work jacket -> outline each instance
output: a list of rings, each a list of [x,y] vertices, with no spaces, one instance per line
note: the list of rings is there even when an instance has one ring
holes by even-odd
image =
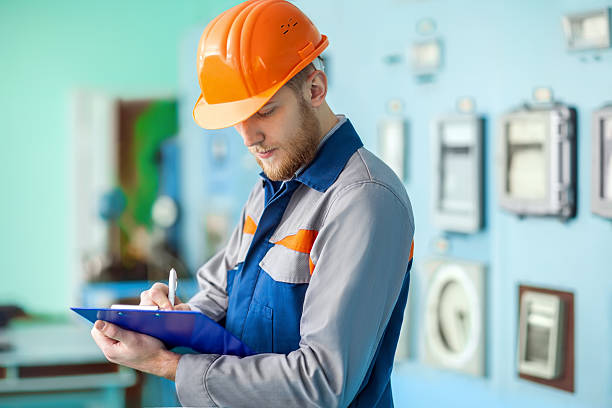
[[[350,122],[341,116],[338,124],[326,135],[313,162],[290,180],[281,183],[271,181],[264,175],[251,191],[240,220],[226,247],[200,268],[197,275],[200,291],[188,302],[192,309],[201,311],[222,324],[257,354],[242,358],[230,355],[188,354],[180,358],[176,375],[176,387],[180,402],[185,406],[236,407],[393,407],[390,375],[408,292],[414,229],[412,209],[404,186],[391,169],[365,148]]]

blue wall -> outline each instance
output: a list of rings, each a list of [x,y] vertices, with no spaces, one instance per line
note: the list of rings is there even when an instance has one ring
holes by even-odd
[[[329,100],[336,111],[348,113],[369,149],[376,151],[376,122],[385,112],[386,101],[391,98],[402,99],[410,125],[409,176],[406,185],[414,206],[416,225],[416,261],[432,255],[431,241],[440,234],[431,224],[431,181],[429,129],[431,119],[440,114],[452,112],[458,97],[469,95],[475,99],[478,113],[486,117],[485,137],[486,141],[485,185],[486,227],[481,233],[469,236],[449,235],[450,255],[484,262],[488,265],[487,340],[487,378],[472,378],[427,367],[422,362],[423,294],[420,290],[418,266],[415,272],[410,327],[414,359],[396,367],[393,382],[397,406],[509,406],[537,407],[551,406],[612,406],[612,400],[612,280],[609,267],[612,250],[612,223],[590,214],[591,115],[593,110],[612,100],[612,51],[600,52],[601,61],[592,60],[593,53],[575,54],[566,52],[560,20],[563,14],[612,5],[610,1],[581,0],[571,1],[415,1],[384,0],[376,2],[337,1],[333,3],[309,0],[298,3],[330,39],[332,93]],[[565,224],[549,219],[519,219],[500,210],[497,204],[495,154],[498,116],[529,98],[535,86],[550,86],[557,98],[578,108],[578,213],[576,219]],[[571,394],[519,379],[516,374],[517,294],[519,284],[530,284],[570,291],[575,295],[576,352],[575,393]],[[412,41],[422,38],[415,30],[417,21],[429,17],[436,22],[438,35],[444,43],[444,67],[433,83],[421,84],[414,80],[406,63],[389,66],[383,62],[385,56],[403,52]]]
[[[376,122],[386,114],[386,102],[393,97],[402,100],[410,128],[407,189],[413,202],[416,224],[415,272],[413,276],[410,334],[413,358],[396,366],[393,379],[397,407],[477,407],[612,406],[612,282],[608,265],[612,247],[612,223],[590,214],[590,152],[591,112],[612,98],[612,51],[599,52],[600,61],[593,60],[593,53],[567,53],[560,23],[562,14],[612,5],[610,1],[495,1],[405,0],[349,1],[305,0],[296,2],[331,40],[327,53],[331,86],[328,100],[334,111],[348,114],[369,149],[376,152]],[[486,218],[484,231],[474,235],[448,235],[451,256],[487,263],[487,376],[475,378],[431,368],[422,363],[423,290],[417,262],[433,255],[432,241],[442,233],[432,226],[430,211],[431,181],[429,127],[432,118],[453,111],[458,97],[471,96],[476,100],[477,112],[486,118],[485,208]],[[498,116],[530,98],[536,86],[550,86],[557,98],[578,108],[578,217],[565,224],[552,219],[519,219],[500,210],[496,199],[495,137]],[[575,394],[568,393],[519,379],[516,373],[517,295],[519,283],[572,291],[575,296]],[[433,18],[444,45],[444,67],[433,83],[417,83],[406,63],[389,65],[384,62],[386,55],[402,54],[413,41],[423,38],[414,28],[422,18]],[[196,150],[204,150],[201,131],[191,125],[191,109],[197,93],[193,52],[202,27],[187,36],[181,48],[181,87],[185,103],[181,112],[182,139],[185,147],[192,147],[192,163],[199,161]],[[199,191],[207,181],[199,176],[186,179],[185,191]],[[198,220],[198,209],[192,209],[185,219]],[[194,227],[186,237],[187,245],[197,237]],[[243,201],[244,191],[236,189],[236,201]],[[197,248],[191,248],[191,262],[196,262]]]

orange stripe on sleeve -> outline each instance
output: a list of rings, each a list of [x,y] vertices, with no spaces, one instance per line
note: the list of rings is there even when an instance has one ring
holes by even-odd
[[[309,254],[311,250],[318,233],[318,231],[314,230],[299,230],[297,234],[288,236],[279,241],[275,242],[275,244],[281,245],[293,250],[300,252]]]
[[[309,257],[309,263],[310,275],[312,276],[315,266],[315,265],[312,260],[313,259]]]
[[[414,245],[414,241],[412,241],[412,243],[409,257],[409,261],[411,261],[413,259]]]
[[[243,233],[248,234],[255,234],[257,228],[257,224],[254,221],[250,216],[247,216],[244,225],[243,229]]]

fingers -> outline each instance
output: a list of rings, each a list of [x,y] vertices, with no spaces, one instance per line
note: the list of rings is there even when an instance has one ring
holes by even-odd
[[[143,334],[124,330],[117,326],[106,322],[97,321],[91,331],[92,336],[104,355],[110,362],[122,365],[146,372],[158,375],[161,370],[159,356],[164,354],[163,352],[169,353],[161,341],[153,337]],[[115,340],[120,337],[121,341]]]
[[[168,298],[168,294],[169,290],[168,286],[162,283],[157,282],[148,290],[141,292],[141,298],[140,305],[157,305],[160,309],[167,310],[174,310]],[[175,297],[175,303],[179,299]]]
[[[189,304],[185,303],[181,303],[176,305],[175,304],[174,310],[187,311],[191,311]]]

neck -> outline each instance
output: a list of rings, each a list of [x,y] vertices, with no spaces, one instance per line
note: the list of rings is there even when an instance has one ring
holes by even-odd
[[[316,112],[316,116],[318,121],[320,125],[321,133],[318,138],[318,142],[338,123],[338,119],[328,105],[327,102],[323,102]]]

